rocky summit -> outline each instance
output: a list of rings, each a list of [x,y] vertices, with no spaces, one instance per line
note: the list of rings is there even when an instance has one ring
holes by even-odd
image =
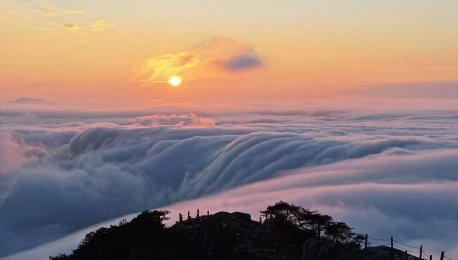
[[[77,249],[70,255],[63,254],[49,258],[54,260],[63,259],[243,259],[260,259],[323,260],[356,259],[374,260],[401,259],[410,260],[419,259],[401,251],[387,247],[369,247],[361,250],[361,245],[353,240],[344,242],[334,241],[328,236],[317,237],[311,230],[298,228],[289,222],[283,222],[273,221],[275,215],[261,222],[252,220],[249,214],[238,212],[230,213],[224,212],[183,220],[170,227],[165,227],[162,221],[166,219],[167,211],[145,211],[129,222],[123,220],[117,225],[97,230],[87,234]]]

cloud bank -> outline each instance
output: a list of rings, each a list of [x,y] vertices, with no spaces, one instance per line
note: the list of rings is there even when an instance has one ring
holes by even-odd
[[[407,83],[393,84],[377,86],[367,86],[362,89],[352,90],[345,93],[345,94],[371,96],[384,97],[407,98],[430,99],[449,100],[458,99],[458,82],[429,82],[425,83]]]
[[[452,220],[457,213],[456,201],[451,200],[456,183],[456,152],[458,148],[456,112],[406,113],[358,113],[337,111],[298,111],[234,113],[196,115],[192,113],[176,114],[145,114],[141,112],[99,113],[73,113],[71,117],[51,112],[24,113],[8,111],[1,114],[2,125],[1,146],[8,153],[8,159],[2,158],[2,170],[0,174],[0,240],[7,241],[0,245],[0,252],[6,255],[39,245],[108,219],[151,208],[162,207],[185,200],[207,197],[204,206],[220,205],[221,209],[247,205],[256,210],[261,209],[266,201],[283,199],[326,210],[369,233],[381,234],[399,227],[407,240],[419,240],[454,241],[458,239],[447,233],[415,233],[419,226],[428,224],[435,227],[458,224]],[[380,227],[399,218],[402,223],[392,222],[393,229],[378,229],[363,221],[359,226],[358,215],[361,219],[372,211],[380,222]],[[232,202],[218,205],[216,194],[225,190],[229,191],[224,198]],[[424,201],[421,210],[417,208],[419,200]],[[235,191],[230,190],[245,185],[250,185]]]
[[[368,233],[371,237],[388,239],[393,235],[396,241],[416,246],[423,245],[424,252],[438,256],[443,249],[448,257],[458,257],[458,237],[455,231],[458,227],[458,202],[449,199],[458,196],[458,150],[452,149],[408,153],[395,149],[380,154],[324,166],[292,170],[278,177],[259,182],[200,199],[177,203],[166,207],[171,213],[170,225],[177,220],[177,214],[198,209],[214,212],[222,210],[229,211],[242,211],[251,213],[253,219],[257,219],[261,209],[280,200],[288,201],[331,214],[337,219],[348,223],[356,228],[355,232]],[[72,251],[86,233],[99,227],[117,223],[123,218],[130,218],[134,215],[127,215],[77,232],[67,237],[29,251],[16,255],[11,259],[26,259],[32,256],[45,258],[49,255]],[[370,240],[377,243],[390,243],[386,242]],[[406,247],[411,251],[416,250]]]
[[[255,183],[214,196],[194,201],[180,203],[171,207],[174,213],[201,208],[208,209],[214,212],[220,210],[240,210],[252,213],[254,220],[258,218],[260,209],[279,200],[288,201],[328,213],[356,228],[356,232],[367,233],[374,238],[385,238],[388,245],[390,236],[394,236],[397,241],[416,246],[423,245],[425,251],[438,256],[443,249],[449,257],[458,257],[458,221],[458,204],[455,199],[458,195],[458,149],[435,150],[420,152],[407,152],[403,150],[394,149],[379,154],[323,166],[293,170],[279,177]],[[379,241],[371,242],[384,243]]]

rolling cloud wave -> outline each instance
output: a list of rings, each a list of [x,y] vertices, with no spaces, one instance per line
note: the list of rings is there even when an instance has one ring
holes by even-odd
[[[246,185],[259,185],[277,195],[272,200],[282,199],[295,189],[308,191],[330,187],[326,192],[313,193],[315,207],[350,204],[354,194],[361,190],[369,191],[373,194],[378,190],[381,195],[370,196],[360,204],[364,208],[379,207],[381,214],[388,214],[385,204],[394,202],[375,199],[384,196],[386,190],[397,190],[402,183],[412,195],[402,198],[406,201],[415,201],[416,187],[420,190],[430,189],[434,193],[455,184],[457,174],[452,159],[458,146],[453,121],[449,121],[450,113],[426,115],[353,114],[340,111],[337,113],[285,113],[281,115],[266,112],[247,115],[210,115],[204,118],[193,114],[175,115],[142,115],[132,118],[124,115],[81,119],[77,124],[49,116],[32,125],[10,122],[2,131],[2,142],[16,148],[8,150],[10,157],[18,159],[0,172],[0,240],[8,242],[0,244],[0,253],[9,254],[47,242],[101,221],[150,208],[161,207],[184,200],[193,199]],[[425,154],[425,162],[431,152],[445,152],[447,156],[442,165],[435,161],[416,170],[409,170],[408,165],[400,162],[390,171],[383,163]],[[374,165],[363,163],[374,156],[383,156],[389,159],[377,163],[377,168],[384,168],[381,172],[373,171]],[[237,195],[240,204],[248,203],[259,193],[255,192],[246,199],[241,195]],[[390,210],[406,216],[416,215],[416,212],[403,212],[400,206]],[[326,169],[336,164],[349,163],[340,171]],[[368,167],[354,167],[351,162],[362,163]],[[262,183],[270,180],[274,184],[265,188]],[[276,177],[289,175],[286,183]],[[437,127],[436,120],[442,121],[444,127]],[[452,208],[450,212],[456,215],[458,209]],[[425,217],[435,215],[424,211]],[[439,205],[433,201],[426,206]],[[325,169],[313,172],[308,169]],[[292,175],[291,170],[301,172]]]

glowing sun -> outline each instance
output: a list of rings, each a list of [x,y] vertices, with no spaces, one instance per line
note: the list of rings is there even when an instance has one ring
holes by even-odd
[[[174,77],[171,77],[168,81],[169,84],[174,87],[177,87],[181,85],[182,81],[181,77],[177,76],[172,76]]]

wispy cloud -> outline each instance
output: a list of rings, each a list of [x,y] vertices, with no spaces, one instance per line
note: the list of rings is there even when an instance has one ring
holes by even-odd
[[[83,28],[75,24],[65,23],[67,24],[62,24],[62,25],[66,30],[73,31],[81,31]]]
[[[108,28],[113,26],[114,25],[108,23],[103,19],[98,19],[100,20],[96,20],[80,25],[72,23],[65,23],[61,25],[66,29],[70,31],[77,32],[85,33],[94,32],[92,33],[106,31]]]
[[[196,66],[200,61],[198,54],[190,52],[181,52],[174,54],[168,54],[155,57],[149,59],[145,62],[140,67],[135,73],[135,78],[140,81],[146,83],[159,83],[167,81],[172,76],[184,73],[189,70]]]
[[[33,9],[37,10],[40,14],[44,16],[51,17],[56,16],[58,13],[57,11],[54,11],[50,9],[41,7],[34,7]],[[84,12],[83,10],[79,9],[66,9],[65,11],[64,9],[63,13],[67,14],[72,15],[76,15],[83,14]],[[61,10],[61,12],[58,12],[61,13],[63,12]]]
[[[97,31],[103,31],[107,30],[107,28],[112,26],[114,25],[108,24],[104,19],[100,19],[98,20],[92,21],[88,23],[88,26],[89,30],[96,32]]]
[[[77,9],[69,9],[65,10],[65,12],[66,14],[75,15],[83,14],[84,12],[83,10]]]
[[[52,31],[51,28],[47,27],[37,27],[38,32],[39,31],[46,32]]]
[[[57,15],[57,13],[51,10],[43,8],[36,8],[37,12],[38,10],[40,14],[47,17],[52,17]]]

